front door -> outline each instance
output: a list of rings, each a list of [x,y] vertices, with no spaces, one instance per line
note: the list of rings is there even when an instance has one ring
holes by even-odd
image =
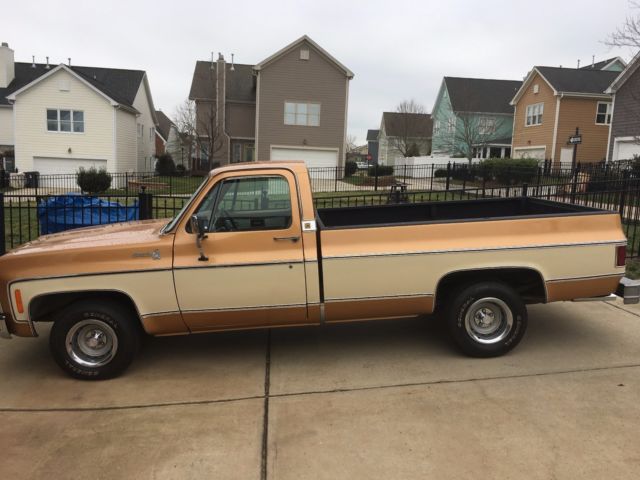
[[[208,260],[200,260],[195,238],[185,221],[177,230],[174,251],[174,276],[177,296],[183,319],[192,331],[218,330],[288,324],[302,324],[307,322],[305,270],[298,201],[294,176],[287,170],[259,170],[246,173],[236,172],[220,175],[216,182],[202,198],[194,213],[209,222],[209,233],[202,243],[203,251]]]

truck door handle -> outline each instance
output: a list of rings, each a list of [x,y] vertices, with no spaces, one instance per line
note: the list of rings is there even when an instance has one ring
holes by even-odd
[[[301,238],[298,236],[290,236],[288,237],[273,237],[274,241],[287,241],[296,242]]]

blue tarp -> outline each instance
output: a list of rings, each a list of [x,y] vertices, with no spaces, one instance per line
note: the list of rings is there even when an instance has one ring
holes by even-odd
[[[50,234],[81,227],[129,221],[139,219],[139,210],[137,200],[130,206],[123,206],[116,202],[110,202],[99,198],[74,194],[54,196],[39,203],[38,212],[41,234]]]

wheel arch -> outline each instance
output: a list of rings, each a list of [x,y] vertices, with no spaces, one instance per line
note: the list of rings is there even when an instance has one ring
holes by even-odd
[[[52,322],[54,315],[62,309],[78,301],[90,299],[109,300],[127,309],[138,321],[139,327],[144,330],[144,325],[139,311],[135,302],[131,296],[123,291],[115,289],[89,289],[85,290],[50,292],[42,293],[33,297],[30,301],[27,307],[29,320],[32,325],[36,322]]]
[[[465,269],[448,272],[440,278],[436,284],[435,295],[435,307],[439,309],[446,300],[451,290],[461,285],[489,281],[498,281],[507,284],[518,292],[526,303],[547,303],[547,290],[543,274],[536,268],[528,266],[520,267],[482,267]]]

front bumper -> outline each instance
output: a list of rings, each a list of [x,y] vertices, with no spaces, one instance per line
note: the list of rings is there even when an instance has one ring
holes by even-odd
[[[0,338],[7,339],[11,339],[12,337],[11,333],[9,333],[8,328],[6,322],[6,316],[5,314],[0,312]]]
[[[640,302],[640,280],[633,280],[626,277],[623,277],[620,282],[616,291],[616,295],[624,299],[624,304],[636,304]]]

